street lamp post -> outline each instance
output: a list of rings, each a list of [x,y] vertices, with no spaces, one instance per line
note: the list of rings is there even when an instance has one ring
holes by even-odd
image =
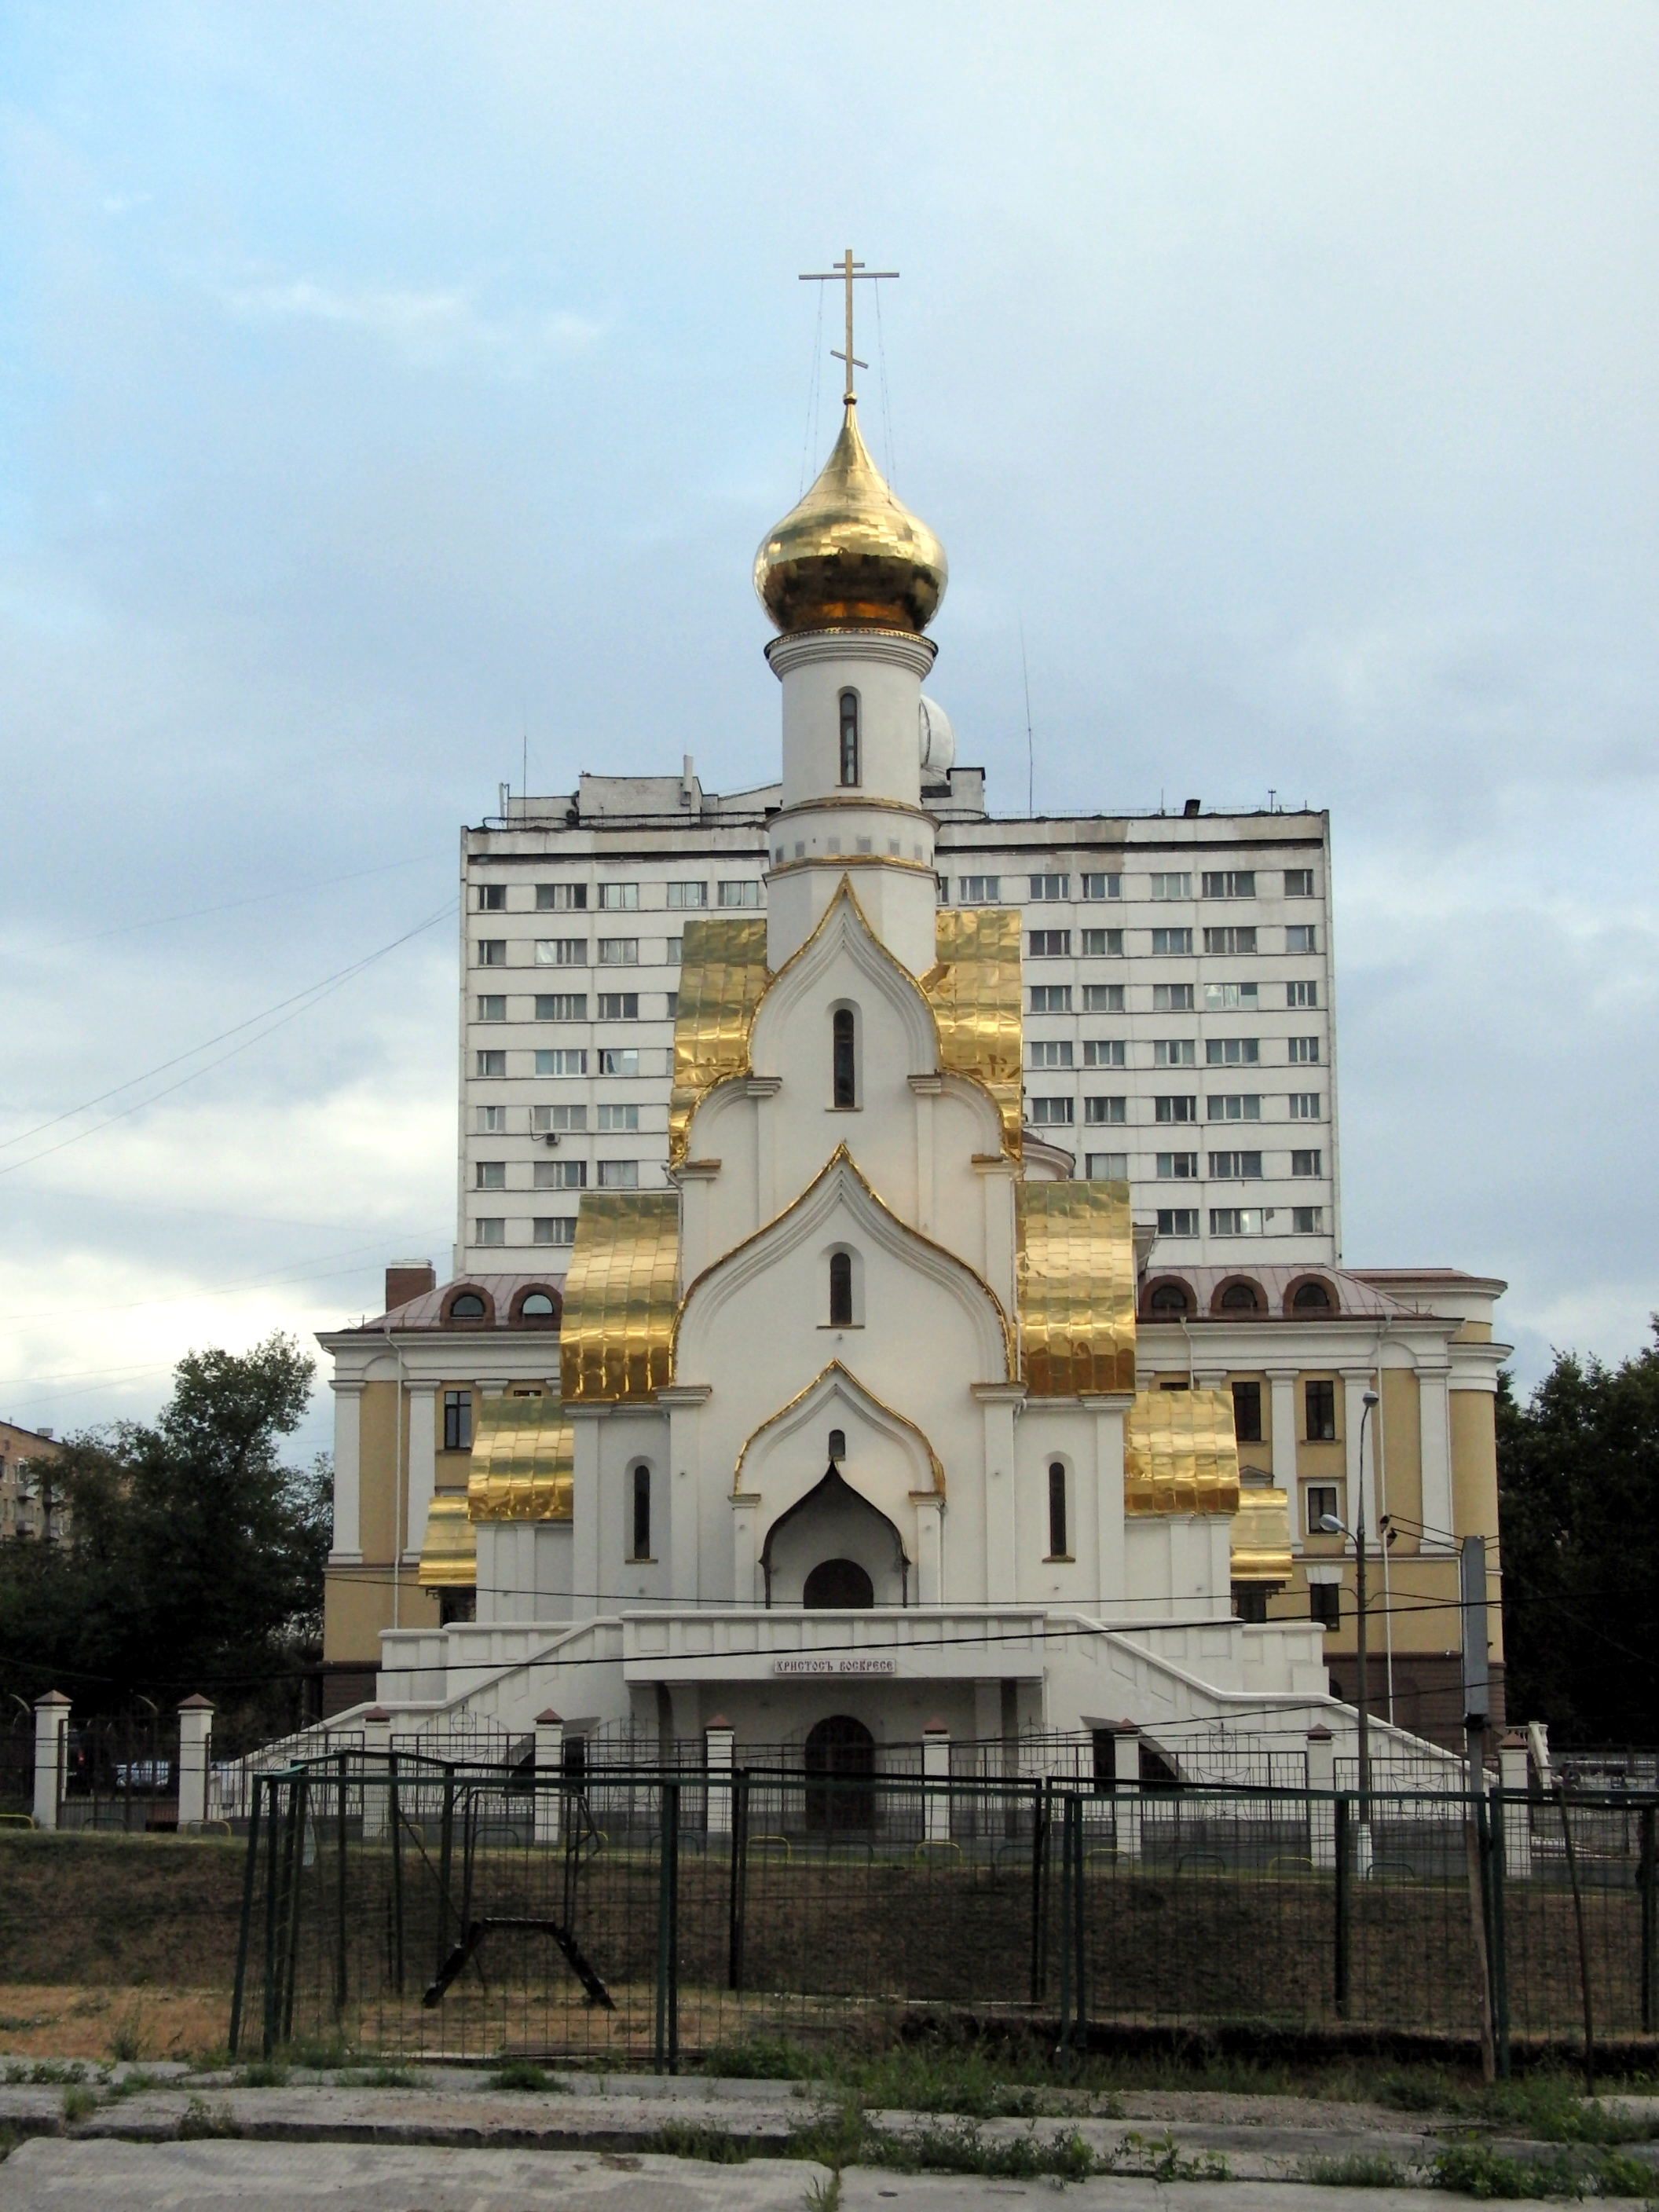
[[[1363,1396],[1358,1462],[1358,1493],[1352,1529],[1334,1515],[1322,1516],[1320,1526],[1325,1533],[1349,1535],[1355,1545],[1357,1581],[1358,1728],[1359,1796],[1359,1847],[1363,1871],[1369,1863],[1370,1795],[1369,1744],[1369,1709],[1366,1541],[1364,1476],[1366,1423],[1380,1400],[1377,1392],[1367,1390]]]

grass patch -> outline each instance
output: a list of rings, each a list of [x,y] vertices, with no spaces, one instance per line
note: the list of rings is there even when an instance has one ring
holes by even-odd
[[[1305,2160],[1298,2171],[1298,2179],[1305,2183],[1332,2187],[1398,2188],[1416,2185],[1413,2171],[1385,2154],[1355,2153],[1340,2157],[1322,2157]]]
[[[200,2095],[191,2095],[176,2131],[180,2141],[240,2137],[242,2130],[228,2102],[213,2108]]]
[[[701,2069],[705,2075],[753,2080],[810,2080],[823,2069],[810,2054],[784,2039],[761,2037],[715,2044],[704,2053]]]
[[[499,2065],[489,2077],[489,2086],[500,2090],[530,2092],[556,2092],[562,2086],[534,2062],[525,2059],[510,2059]]]
[[[288,2085],[290,2076],[290,2067],[285,2061],[260,2059],[251,2062],[240,2069],[237,2086],[246,2087],[278,2087]]]
[[[65,2120],[72,2124],[88,2118],[97,2108],[99,2100],[94,2091],[84,2084],[74,2083],[64,2089],[63,2111]]]
[[[719,2128],[698,2123],[674,2123],[661,2129],[652,2147],[661,2154],[720,2165],[743,2164],[753,2154],[747,2142]]]
[[[416,2075],[411,2069],[395,2065],[380,2065],[344,2073],[340,2077],[342,2086],[376,2088],[406,2088],[416,2086]]]
[[[1590,2196],[1651,2200],[1659,2195],[1659,2172],[1644,2162],[1602,2146],[1588,2157],[1561,2149],[1547,2158],[1529,2160],[1499,2153],[1484,2143],[1452,2145],[1435,2156],[1431,2171],[1436,2186],[1481,2200],[1532,2200]]]

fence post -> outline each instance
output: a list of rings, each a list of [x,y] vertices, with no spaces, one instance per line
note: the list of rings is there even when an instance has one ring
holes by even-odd
[[[537,1845],[555,1846],[559,1843],[562,1831],[564,1729],[561,1715],[550,1707],[536,1717],[533,1767],[534,1812],[533,1836]]]
[[[1659,1934],[1656,1912],[1656,1809],[1652,1802],[1643,1807],[1640,1818],[1640,1856],[1638,1873],[1640,1890],[1640,1984],[1641,2026],[1644,2033],[1652,2033],[1656,2014],[1659,2013],[1659,1977],[1656,1973],[1656,1936]]]
[[[402,1819],[398,1777],[398,1753],[389,1752],[386,1761],[386,1811],[390,1829],[394,1923],[393,1972],[396,1992],[402,1996],[404,1983],[404,1902],[401,1832]]]
[[[37,1828],[56,1830],[59,1825],[64,1789],[67,1730],[71,1699],[54,1688],[35,1702],[35,1747],[33,1790],[33,1818]]]
[[[733,1768],[735,1736],[733,1729],[721,1715],[716,1715],[705,1730],[706,1766],[708,1776],[706,1833],[709,1837],[731,1835],[732,1825],[732,1796],[730,1778]]]
[[[277,2021],[276,1981],[277,1950],[276,1940],[279,1854],[278,1826],[278,1784],[275,1776],[268,1778],[265,1921],[265,1952],[262,2056],[270,2058],[275,2045]]]
[[[1505,1878],[1526,1880],[1531,1877],[1531,1820],[1528,1772],[1528,1751],[1525,1735],[1513,1730],[1501,1738],[1498,1754],[1505,1829],[1504,1845]]]
[[[207,1818],[208,1759],[214,1705],[199,1692],[181,1702],[177,1710],[179,1731],[178,1819],[179,1831],[201,1825]]]
[[[746,1913],[746,1868],[750,1804],[750,1784],[746,1772],[736,1775],[732,1789],[732,1812],[728,1919],[728,1986],[732,1992],[742,1992],[744,1966],[744,1955]]]
[[[1030,2002],[1036,2005],[1046,1994],[1046,1960],[1048,1850],[1052,1799],[1052,1779],[1046,1776],[1032,1784],[1031,1942],[1030,1947]]]
[[[1114,1781],[1115,1836],[1118,1857],[1135,1863],[1141,1854],[1139,1730],[1137,1725],[1125,1719],[1114,1724]]]
[[[654,2066],[656,2073],[678,2073],[678,1859],[681,1785],[676,1780],[661,1783],[661,1822]]]
[[[1504,1797],[1501,1781],[1492,1785],[1485,1838],[1488,1872],[1489,1942],[1496,2075],[1500,2079],[1510,2079],[1510,2067],[1504,1887],[1507,1876],[1507,1835]]]
[[[362,1802],[362,1838],[365,1842],[380,1840],[386,1831],[389,1809],[384,1784],[391,1753],[391,1714],[377,1705],[363,1716],[364,1755]],[[381,1780],[382,1787],[377,1790],[372,1784],[375,1778]]]
[[[336,1863],[336,1933],[335,2013],[337,2022],[343,2020],[347,1999],[348,1926],[347,1911],[348,1850],[346,1822],[349,1781],[349,1752],[343,1748],[338,1754],[337,1844]]]
[[[434,1981],[441,1978],[448,1951],[448,1934],[454,1805],[454,1766],[447,1763],[444,1768],[436,1923],[437,1929]]]
[[[1307,1733],[1307,1765],[1309,1855],[1315,1869],[1330,1869],[1336,1863],[1335,1828],[1333,1802],[1335,1787],[1334,1741],[1330,1729],[1319,1723]]]
[[[285,2045],[291,2041],[300,1944],[301,1903],[306,1823],[309,1814],[309,1773],[302,1769],[295,1783],[291,1830],[288,1904],[287,1950],[283,1990],[282,2039]]]
[[[245,1864],[241,1911],[228,2042],[229,2054],[234,2057],[238,2052],[250,1937],[254,1878],[259,1844],[259,1808],[263,1778],[256,1775],[253,1779],[247,1850]]]
[[[1073,1951],[1072,1925],[1073,1909],[1073,1871],[1071,1835],[1072,1796],[1062,1796],[1060,1941],[1060,2018],[1058,2052],[1063,2073],[1069,2076],[1072,2061],[1071,2021]]]
[[[1066,1800],[1066,1828],[1073,1863],[1073,2002],[1076,2045],[1086,2057],[1088,2045],[1086,2021],[1085,1848],[1084,1811],[1082,1796],[1073,1794]]]
[[[1351,1802],[1345,1794],[1334,1797],[1334,1983],[1335,2005],[1339,2017],[1347,2018],[1350,2008],[1350,1912]]]

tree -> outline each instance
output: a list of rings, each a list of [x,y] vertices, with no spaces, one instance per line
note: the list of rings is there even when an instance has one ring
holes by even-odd
[[[280,1445],[304,1418],[315,1366],[291,1339],[277,1333],[243,1356],[216,1350],[189,1353],[176,1368],[174,1394],[153,1425],[131,1423],[68,1438],[53,1474],[70,1516],[70,1541],[51,1546],[21,1538],[0,1546],[0,1662],[6,1688],[28,1698],[60,1686],[85,1712],[113,1711],[143,1693],[165,1710],[199,1688],[222,1708],[216,1735],[279,1730],[301,1716],[304,1674],[317,1663],[331,1485],[325,1459],[301,1470],[283,1465]]]
[[[1524,1407],[1516,1401],[1507,1373],[1499,1379],[1498,1447],[1508,1711],[1519,1717],[1547,1720],[1559,1740],[1577,1744],[1651,1744],[1659,1740],[1659,1346],[1658,1342],[1614,1368],[1561,1352]]]

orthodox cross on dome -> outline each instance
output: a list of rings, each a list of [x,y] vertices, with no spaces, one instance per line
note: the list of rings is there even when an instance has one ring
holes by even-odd
[[[854,368],[869,366],[854,354],[854,285],[858,281],[878,282],[896,279],[900,271],[870,271],[856,259],[848,247],[842,262],[828,272],[802,272],[799,282],[842,282],[845,286],[846,351],[832,350],[832,357],[843,361],[846,366],[846,387],[843,397],[845,405],[856,404],[854,380]]]

